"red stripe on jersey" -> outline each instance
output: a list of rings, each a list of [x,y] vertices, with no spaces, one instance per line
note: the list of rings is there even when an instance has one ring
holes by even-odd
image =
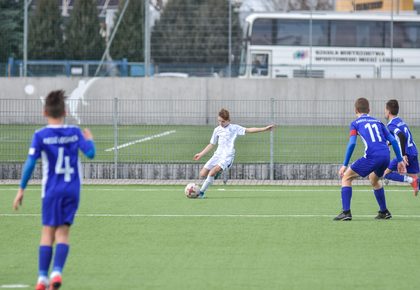
[[[354,129],[350,131],[350,136],[356,136],[357,135],[357,131]]]

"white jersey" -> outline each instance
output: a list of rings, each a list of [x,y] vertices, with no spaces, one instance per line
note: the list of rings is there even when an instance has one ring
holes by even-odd
[[[218,144],[217,150],[214,155],[226,157],[234,157],[235,153],[234,143],[237,137],[241,135],[245,135],[246,128],[235,124],[230,124],[225,127],[219,126],[214,129],[213,134],[209,142],[214,145]]]

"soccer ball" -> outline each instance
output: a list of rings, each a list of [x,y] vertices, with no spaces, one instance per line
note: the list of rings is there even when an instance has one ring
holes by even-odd
[[[197,198],[199,194],[199,186],[194,183],[189,183],[185,188],[184,192],[186,196],[186,197],[191,198]]]

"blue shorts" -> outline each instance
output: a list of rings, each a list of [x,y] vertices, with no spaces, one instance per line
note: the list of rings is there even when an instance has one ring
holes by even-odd
[[[420,172],[418,160],[418,156],[417,155],[413,156],[407,155],[409,164],[407,167],[406,165],[407,173],[413,174],[417,174]],[[390,163],[388,167],[389,169],[393,171],[397,171],[397,166],[398,162],[396,158],[394,158]]]
[[[42,224],[45,226],[50,226],[55,227],[63,225],[69,225],[73,224],[73,221],[78,208],[79,202],[79,195],[74,196],[44,197],[42,201]]]
[[[357,173],[359,176],[364,177],[368,176],[370,173],[374,172],[378,177],[382,177],[389,164],[389,156],[378,156],[380,157],[372,158],[367,158],[363,157],[355,161],[350,167],[353,171]]]

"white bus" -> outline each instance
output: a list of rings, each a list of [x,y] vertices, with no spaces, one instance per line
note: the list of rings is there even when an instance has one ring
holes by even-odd
[[[308,77],[331,78],[420,78],[420,16],[414,14],[406,15],[343,13],[258,13],[249,15],[246,20],[239,72],[239,76],[245,78],[279,78]],[[393,42],[391,46],[391,34],[393,34]]]

